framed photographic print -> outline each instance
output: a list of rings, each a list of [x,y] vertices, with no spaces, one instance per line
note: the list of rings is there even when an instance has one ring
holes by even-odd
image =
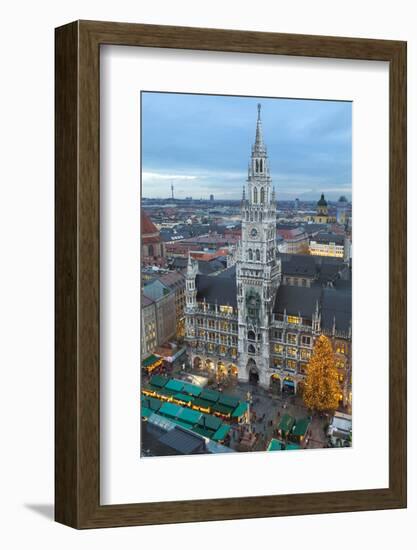
[[[78,528],[90,528],[397,508],[406,507],[406,43],[393,41],[80,21],[56,29],[56,521]]]

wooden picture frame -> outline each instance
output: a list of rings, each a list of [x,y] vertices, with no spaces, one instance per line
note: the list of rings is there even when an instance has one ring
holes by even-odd
[[[56,323],[55,478],[56,484],[55,521],[77,528],[91,528],[249,518],[399,508],[406,507],[406,103],[406,42],[269,33],[103,22],[77,21],[56,29],[56,280]],[[100,197],[99,174],[99,66],[100,46],[107,44],[182,49],[381,61],[389,62],[390,109],[389,122],[389,199],[390,203],[389,300],[389,488],[360,490],[320,493],[118,505],[100,505],[99,488],[100,403],[99,304],[99,205]]]

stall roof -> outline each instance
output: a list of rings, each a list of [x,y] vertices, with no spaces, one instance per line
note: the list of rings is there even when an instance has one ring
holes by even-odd
[[[193,405],[207,409],[208,408],[212,407],[213,403],[205,400],[198,397],[199,398],[195,398],[193,402]]]
[[[181,411],[182,408],[180,406],[173,403],[165,402],[165,404],[164,402],[159,410],[159,413],[173,418],[176,418]]]
[[[142,361],[142,367],[144,367],[146,368],[150,366],[156,362],[161,360],[162,359],[158,356],[153,354],[151,355]]]
[[[239,403],[239,401],[237,398],[227,395],[221,395],[219,402],[220,404],[225,405],[233,409],[236,408]]]
[[[202,416],[199,421],[198,425],[212,430],[216,430],[221,426],[222,422],[219,418],[205,414],[202,414]]]
[[[197,397],[201,394],[202,390],[199,386],[192,384],[188,382],[184,382],[184,385],[182,391],[191,395],[195,397]]]
[[[283,442],[273,438],[270,442],[268,446],[267,451],[279,451],[283,450],[284,446]]]
[[[165,386],[168,380],[167,378],[160,375],[155,375],[151,377],[150,382],[151,385],[157,387],[161,388]]]
[[[188,423],[189,424],[193,425],[198,423],[201,417],[202,413],[199,412],[188,408],[182,408],[182,409],[179,415],[178,414],[178,419]]]
[[[310,418],[306,418],[298,419],[292,431],[292,435],[300,437],[301,436],[305,436],[305,435],[310,424]]]
[[[235,418],[240,418],[247,410],[247,404],[244,402],[240,402],[234,411],[233,410],[232,417]]]
[[[142,418],[148,418],[153,412],[152,410],[146,407],[142,406],[141,409],[141,414]]]
[[[229,406],[223,405],[218,402],[218,403],[213,404],[212,407],[213,411],[218,412],[224,415],[229,415],[232,413],[233,409],[233,408]]]
[[[281,420],[279,424],[278,429],[285,432],[289,432],[292,428],[294,426],[295,420],[292,416],[286,413],[281,418]]]
[[[161,406],[161,402],[159,399],[152,397],[148,396],[142,396],[142,406],[146,407],[153,410],[154,411],[158,411]]]
[[[222,424],[217,430],[211,438],[215,441],[223,441],[229,432],[231,428],[230,426],[226,424]]]
[[[193,402],[194,400],[194,398],[192,396],[184,394],[185,393],[177,393],[174,395],[174,399],[188,403]]]
[[[193,429],[194,432],[199,434],[203,436],[208,438],[212,438],[214,433],[213,430],[210,430],[200,426],[195,426]]]
[[[211,402],[216,402],[218,401],[221,394],[217,391],[209,389],[204,389],[201,394],[201,398]]]
[[[286,448],[286,450],[298,450],[300,449],[300,445],[293,443],[287,443]]]
[[[170,379],[165,386],[165,390],[166,389],[172,390],[176,392],[181,392],[184,386],[184,383],[176,379]]]

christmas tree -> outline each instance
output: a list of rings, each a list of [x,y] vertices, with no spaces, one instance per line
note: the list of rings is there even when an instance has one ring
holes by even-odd
[[[304,390],[303,397],[305,405],[309,408],[318,411],[334,411],[338,407],[341,390],[339,384],[338,372],[335,363],[333,350],[329,339],[325,336],[321,335],[316,342],[314,348],[312,356],[307,367],[307,373]]]

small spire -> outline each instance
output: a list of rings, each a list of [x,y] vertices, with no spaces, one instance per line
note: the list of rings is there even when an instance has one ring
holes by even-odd
[[[256,130],[256,134],[255,143],[253,149],[254,153],[258,155],[263,155],[267,152],[266,151],[263,140],[263,134],[261,118],[260,111],[261,113],[261,104],[259,103],[257,109],[258,107],[258,114]]]

